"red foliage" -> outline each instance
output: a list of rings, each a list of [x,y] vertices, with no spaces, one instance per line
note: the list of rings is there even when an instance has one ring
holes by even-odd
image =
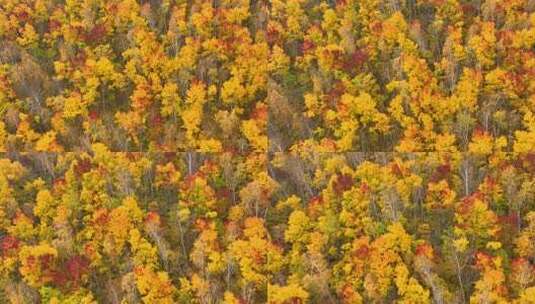
[[[323,199],[321,195],[317,196],[315,196],[311,198],[309,202],[309,206],[320,205],[323,203]]]
[[[206,229],[208,226],[208,222],[204,219],[199,219],[201,218],[197,219],[196,219],[195,223],[195,227],[198,231],[202,231]]]
[[[217,190],[215,194],[216,198],[219,200],[226,200],[230,199],[231,193],[231,192],[227,187],[223,187],[223,188]]]
[[[329,138],[325,138],[321,140],[321,146],[322,146],[326,148],[331,151],[336,151],[337,149],[336,141],[333,140]]]
[[[87,172],[89,172],[91,169],[91,161],[88,159],[82,159],[78,161],[74,168],[75,173],[80,176]]]
[[[508,226],[513,229],[516,230],[518,227],[519,222],[519,218],[517,214],[513,213],[512,214],[498,217],[498,223],[502,226]]]
[[[526,78],[527,77],[521,74],[523,73],[507,72],[506,77],[506,78],[510,80],[513,86],[514,90],[517,94],[521,94],[527,89],[524,84],[524,82]]]
[[[477,11],[473,4],[467,3],[468,4],[464,4],[461,6],[463,13],[464,14],[468,15],[473,14]]]
[[[341,95],[345,93],[345,88],[344,84],[340,81],[337,81],[334,85],[332,89],[328,92],[328,97],[329,101],[333,102],[337,101],[340,97]]]
[[[316,46],[315,43],[307,39],[305,39],[301,46],[301,50],[304,54],[308,53],[314,49],[315,49]]]
[[[341,290],[340,293],[341,298],[344,299],[353,299],[355,295],[355,292],[351,284],[347,283],[349,284],[344,285]],[[345,301],[344,302],[345,304]]]
[[[164,159],[168,162],[169,162],[175,159],[176,157],[176,152],[165,152],[163,153]]]
[[[26,261],[28,266],[30,266],[35,267],[36,265],[36,260],[35,256],[32,255],[28,257]]]
[[[524,161],[525,161],[528,172],[532,173],[535,172],[535,153],[529,153],[524,156]]]
[[[110,15],[116,15],[118,11],[119,10],[118,5],[117,3],[112,3],[107,6],[108,11]]]
[[[218,172],[218,168],[217,164],[213,161],[208,159],[209,160],[205,160],[201,168],[200,169],[200,173],[201,171],[204,175],[202,176],[208,176],[217,172]]]
[[[79,51],[76,55],[70,58],[70,61],[73,67],[79,67],[84,66],[87,58],[87,56],[84,51]],[[79,91],[78,94],[80,94]]]
[[[435,170],[435,171],[430,178],[430,181],[433,182],[437,182],[441,180],[446,179],[449,175],[451,171],[451,167],[449,163],[448,163],[438,166]]]
[[[138,266],[134,267],[134,273],[139,276],[142,276],[144,273],[144,268],[141,266]]]
[[[2,256],[7,255],[18,249],[21,242],[14,237],[9,235],[4,237],[0,243],[0,247],[2,251]]]
[[[139,152],[126,152],[126,154],[125,154],[129,161],[137,161],[141,156]]]
[[[97,111],[93,110],[89,112],[89,117],[91,121],[94,121],[98,119],[99,117],[99,113]]]
[[[67,274],[63,271],[56,271],[52,273],[52,277],[53,281],[56,286],[64,286],[67,284],[68,280]]]
[[[19,22],[24,23],[30,21],[30,16],[27,10],[19,9],[15,14],[16,17]]]
[[[58,269],[52,273],[53,282],[58,286],[66,287],[64,286],[76,287],[78,286],[84,274],[88,273],[89,265],[89,261],[85,256],[77,255],[70,258]]]
[[[368,193],[370,189],[367,183],[363,182],[362,182],[360,187],[360,191],[364,194],[367,194]]]
[[[514,36],[514,32],[512,30],[508,29],[506,30],[501,30],[496,33],[496,35],[499,41],[505,45],[507,45],[507,46],[512,44]]]
[[[197,178],[204,178],[204,174],[201,172],[195,172],[195,173],[187,175],[184,180],[182,184],[182,189],[185,190],[192,189],[190,188],[194,185]]]
[[[433,249],[431,245],[427,244],[421,244],[416,247],[416,255],[420,256],[424,256],[428,258],[429,259],[433,259],[434,254],[433,253]]]
[[[102,226],[108,223],[109,221],[109,217],[108,213],[106,209],[101,209],[96,211],[97,215],[98,214],[97,216],[94,220],[94,224],[98,226]]]
[[[354,252],[355,256],[359,258],[359,259],[363,259],[369,256],[370,252],[370,250],[369,246],[365,245],[364,245],[360,247]]]
[[[158,113],[157,113],[153,115],[151,121],[153,127],[161,125],[163,121],[162,116]]]
[[[42,269],[50,269],[52,265],[51,264],[54,258],[54,256],[50,254],[46,254],[44,255],[40,255],[39,258],[39,262],[41,266]]]
[[[336,180],[333,184],[333,188],[336,193],[340,194],[349,189],[353,186],[354,182],[352,175],[344,174],[342,175],[338,175],[337,179]]]
[[[382,32],[383,28],[381,21],[376,21],[371,24],[371,29],[374,33],[375,34],[380,34]]]
[[[66,184],[65,178],[62,177],[54,179],[53,184],[53,189],[54,193],[58,193],[62,191],[63,188]]]
[[[280,39],[280,35],[278,31],[274,26],[270,25],[268,25],[266,36],[267,40],[268,43],[272,44],[279,40]]]
[[[494,190],[497,184],[494,178],[490,177],[486,177],[488,178],[485,178],[485,182],[487,187],[488,187],[489,190]]]
[[[160,217],[158,213],[153,211],[149,211],[146,216],[145,218],[145,222],[154,222],[159,223],[160,221]]]
[[[141,94],[135,94],[135,93],[131,96],[132,102],[132,108],[141,112],[143,112],[147,110],[152,102],[152,99],[149,94],[150,94],[151,90],[150,86],[146,83],[142,83],[138,85],[137,85],[135,90],[140,91],[141,91]]]
[[[81,279],[82,275],[86,273],[87,271],[89,266],[89,262],[87,258],[83,256],[77,255],[72,257],[66,262],[65,267],[67,271],[69,278],[73,281],[77,282]]]
[[[89,244],[85,244],[84,249],[85,254],[90,257],[94,255],[96,252],[96,250],[92,243],[87,243]]]
[[[515,258],[512,262],[511,264],[513,269],[522,266],[527,262],[529,262],[524,258]]]
[[[532,275],[535,275],[535,268],[530,262],[528,259],[521,257],[517,258],[516,258],[511,262],[512,273],[521,275],[526,273],[526,271],[532,273]]]
[[[461,204],[457,207],[457,212],[461,214],[468,214],[472,209],[474,203],[476,199],[483,200],[484,196],[480,191],[476,191],[478,192],[475,192],[471,195],[463,198]]]
[[[490,135],[487,134],[489,133],[485,131],[481,125],[479,125],[474,128],[473,135],[474,138],[481,137],[485,137]]]
[[[84,40],[89,43],[99,42],[103,38],[104,38],[107,32],[106,27],[102,24],[97,24],[87,33],[85,35]]]
[[[317,196],[315,196],[310,199],[308,205],[308,207],[309,215],[315,217],[313,216],[318,215],[322,205],[323,205],[323,199],[321,195]]]
[[[478,269],[482,269],[486,267],[490,264],[492,260],[492,256],[484,252],[479,251],[475,254],[476,260],[476,266]]]
[[[61,27],[61,23],[59,21],[52,19],[51,19],[48,24],[48,28],[49,32],[53,32],[60,29]]]
[[[368,54],[365,50],[361,49],[354,51],[351,55],[345,57],[345,58],[342,64],[342,68],[346,71],[348,72],[352,71],[357,68],[361,67],[367,60],[368,58]]]
[[[262,265],[265,264],[266,261],[266,257],[265,253],[258,250],[254,250],[252,253],[253,256],[252,256],[254,263],[258,265]]]
[[[228,153],[233,156],[238,155],[240,151],[229,141],[225,141],[224,143],[223,141],[223,151],[224,153]]]
[[[324,49],[323,51],[323,55],[324,57],[333,59],[335,68],[342,68],[343,66],[343,60],[344,52],[340,50],[334,50]]]
[[[268,115],[268,109],[267,105],[263,104],[258,104],[260,105],[257,105],[253,112],[251,114],[251,118],[257,120],[263,121],[267,121]]]
[[[403,175],[403,173],[400,167],[397,163],[393,163],[391,166],[391,171],[394,175],[401,176]]]

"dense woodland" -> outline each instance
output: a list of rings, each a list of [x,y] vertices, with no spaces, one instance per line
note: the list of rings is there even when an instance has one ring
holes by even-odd
[[[535,0],[0,0],[0,303],[227,304],[382,303],[535,304]]]

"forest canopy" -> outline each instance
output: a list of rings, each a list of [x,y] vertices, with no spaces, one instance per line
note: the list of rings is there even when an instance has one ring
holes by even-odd
[[[535,304],[535,0],[0,0],[0,303],[226,304],[383,303]]]

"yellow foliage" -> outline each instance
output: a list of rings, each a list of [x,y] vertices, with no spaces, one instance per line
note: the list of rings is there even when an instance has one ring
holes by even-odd
[[[294,283],[284,286],[276,285],[268,285],[268,304],[285,304],[298,302],[301,303],[308,303],[309,294],[299,285]]]
[[[170,304],[175,303],[174,298],[175,288],[172,284],[167,273],[162,271],[158,272],[155,272],[150,269],[143,267],[137,267],[134,272],[135,274],[136,286],[144,303],[149,304],[155,303],[156,304]]]
[[[266,134],[265,125],[265,121],[261,121],[252,119],[248,120],[242,122],[242,130],[245,136],[249,141],[253,147],[255,151],[267,151],[268,141]]]
[[[38,42],[39,37],[31,23],[25,23],[23,29],[21,30],[20,37],[17,38],[17,42],[24,47],[36,47]]]
[[[39,217],[43,220],[48,220],[54,217],[55,213],[55,209],[57,205],[57,203],[51,194],[49,190],[42,190],[37,193],[36,200],[36,204],[34,208],[34,214]]]

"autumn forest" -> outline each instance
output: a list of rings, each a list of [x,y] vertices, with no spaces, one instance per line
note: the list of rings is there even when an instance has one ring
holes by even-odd
[[[387,304],[535,304],[535,0],[0,0],[0,303],[27,304],[220,304]]]

